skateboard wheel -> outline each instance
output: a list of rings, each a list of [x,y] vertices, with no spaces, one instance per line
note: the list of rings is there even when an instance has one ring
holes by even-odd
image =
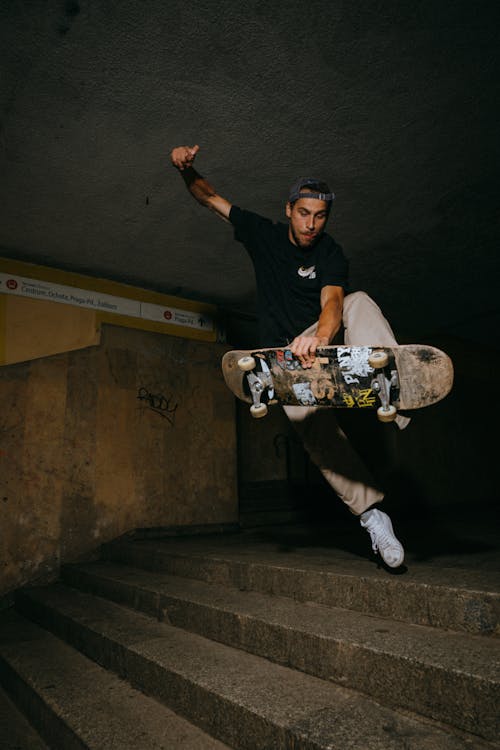
[[[251,356],[244,356],[238,360],[237,364],[240,370],[245,371],[249,371],[255,368],[256,364],[255,358]]]
[[[262,403],[257,405],[253,403],[250,408],[250,412],[253,418],[261,418],[267,415],[268,409],[266,404]]]
[[[375,369],[381,369],[387,366],[389,359],[388,354],[384,351],[375,351],[368,357],[368,361],[369,365]]]
[[[396,417],[397,413],[397,408],[390,404],[387,408],[381,407],[377,408],[377,416],[380,422],[389,422],[393,421]]]

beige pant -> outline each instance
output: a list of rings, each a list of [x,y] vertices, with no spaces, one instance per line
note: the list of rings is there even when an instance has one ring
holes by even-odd
[[[383,499],[383,493],[377,488],[374,480],[367,468],[352,447],[338,424],[333,410],[327,408],[299,406],[284,406],[285,412],[299,434],[308,453],[334,491],[356,516]],[[396,343],[391,327],[374,301],[365,292],[356,292],[345,297],[343,309],[344,343],[352,346],[375,345],[392,345]],[[313,335],[317,327],[317,322],[303,333],[306,335]],[[398,416],[397,423],[401,429],[406,425],[408,420]]]

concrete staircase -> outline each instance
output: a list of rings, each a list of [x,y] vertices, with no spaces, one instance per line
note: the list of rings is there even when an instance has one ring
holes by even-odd
[[[499,748],[500,648],[500,590],[498,573],[477,557],[474,569],[455,559],[441,560],[441,565],[411,559],[405,575],[394,575],[349,551],[312,544],[310,536],[287,535],[283,528],[276,535],[260,532],[181,539],[127,538],[104,547],[101,561],[64,567],[60,583],[18,592],[15,608],[0,615],[0,678],[9,697],[1,696],[10,704],[17,739],[1,748],[153,749],[314,750],[454,750]],[[18,740],[33,731],[16,711],[21,710],[44,739]]]

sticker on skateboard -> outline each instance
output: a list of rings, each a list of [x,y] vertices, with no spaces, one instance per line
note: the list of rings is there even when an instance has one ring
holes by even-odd
[[[251,351],[231,351],[224,354],[222,368],[227,385],[238,398],[251,404],[251,414],[256,417],[266,416],[268,404],[275,404],[338,408],[377,409],[377,416],[382,421],[392,421],[399,410],[416,409],[436,403],[448,394],[453,385],[453,366],[449,356],[435,347],[423,345],[363,346],[325,346],[317,350],[312,367],[303,369],[298,358],[287,348],[274,348]]]

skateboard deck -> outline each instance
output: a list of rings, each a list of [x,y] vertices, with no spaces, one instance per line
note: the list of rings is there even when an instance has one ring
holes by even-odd
[[[444,398],[451,390],[453,382],[453,366],[449,356],[435,347],[423,345],[365,346],[340,345],[318,348],[312,368],[304,368],[288,348],[275,348],[245,351],[241,350],[228,351],[223,357],[222,368],[227,387],[241,400],[250,403],[253,416],[265,416],[268,404],[349,408],[377,409],[377,416],[383,421],[393,421],[398,410],[412,410],[433,404]]]

